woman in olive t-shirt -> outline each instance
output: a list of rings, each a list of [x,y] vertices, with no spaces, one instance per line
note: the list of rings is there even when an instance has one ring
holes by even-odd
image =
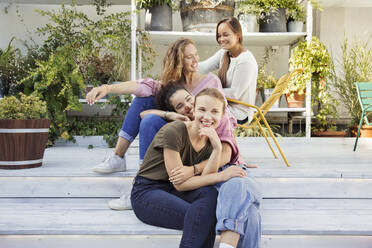
[[[139,219],[147,224],[174,229],[182,229],[183,231],[180,247],[206,248],[213,247],[215,238],[217,191],[212,185],[226,181],[233,177],[243,177],[246,173],[239,167],[233,166],[219,173],[209,173],[213,171],[217,171],[221,154],[222,146],[215,129],[218,125],[224,112],[225,106],[224,98],[218,90],[209,88],[202,91],[195,97],[194,120],[187,122],[177,121],[164,125],[155,137],[146,154],[142,165],[135,179],[131,195],[131,201],[134,212]],[[174,184],[169,181],[169,176],[173,170],[183,166],[191,166],[209,158],[209,159],[200,176],[198,169],[194,167],[195,176],[180,184]]]

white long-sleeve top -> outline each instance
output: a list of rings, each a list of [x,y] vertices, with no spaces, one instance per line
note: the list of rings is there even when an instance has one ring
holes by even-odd
[[[231,57],[229,66],[226,77],[226,88],[222,88],[226,97],[235,99],[254,105],[256,96],[256,90],[258,71],[258,66],[253,54],[247,50],[235,58]],[[199,63],[199,69],[200,73],[204,74],[221,68],[224,54],[228,51],[221,49],[207,60]],[[247,116],[250,123],[251,122],[254,111],[253,109],[237,104],[229,103],[228,107],[237,120],[244,120]]]

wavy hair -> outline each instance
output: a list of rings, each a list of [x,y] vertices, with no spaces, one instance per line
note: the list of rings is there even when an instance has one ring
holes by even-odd
[[[161,80],[163,85],[173,82],[185,83],[186,80],[183,72],[183,65],[184,51],[186,46],[190,44],[194,45],[194,42],[190,39],[184,38],[180,38],[171,44],[167,51],[163,61],[163,71],[161,75]]]
[[[166,84],[161,86],[161,87],[157,92],[155,98],[155,102],[159,110],[171,111],[176,112],[173,106],[170,101],[170,99],[176,92],[180,90],[184,90],[188,92],[182,83],[171,81],[173,82],[169,82]]]
[[[219,21],[216,28],[216,39],[218,44],[218,30],[219,26],[223,23],[226,23],[234,33],[238,35],[239,41],[238,41],[241,46],[243,45],[243,40],[242,29],[240,24],[237,18],[233,17],[228,17],[230,18],[225,18]],[[226,76],[230,63],[230,55],[227,51],[224,56],[222,61],[222,65],[218,73],[218,77],[220,78],[223,88],[225,88],[227,84],[226,80]]]

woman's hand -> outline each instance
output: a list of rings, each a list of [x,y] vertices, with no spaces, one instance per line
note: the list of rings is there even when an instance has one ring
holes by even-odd
[[[167,120],[176,121],[174,120],[185,121],[190,121],[190,119],[188,117],[178,113],[174,112],[167,112],[166,115]]]
[[[93,104],[98,100],[104,97],[108,92],[107,87],[109,86],[105,85],[101,85],[103,86],[93,88],[86,96],[86,100],[88,104],[92,105]]]
[[[215,129],[210,127],[204,127],[200,129],[199,134],[199,135],[203,136],[207,136],[209,139],[213,148],[213,149],[217,149],[222,150],[222,145],[217,133]]]
[[[221,172],[220,172],[223,181],[226,181],[234,177],[245,177],[246,174],[244,169],[241,168],[237,166],[233,165],[229,167]]]
[[[192,166],[183,166],[172,169],[172,170],[169,176],[169,181],[176,185],[181,184],[186,181],[193,176],[194,176],[194,167]]]

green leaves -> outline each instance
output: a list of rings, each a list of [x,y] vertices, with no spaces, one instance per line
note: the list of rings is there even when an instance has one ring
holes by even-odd
[[[46,103],[34,95],[27,96],[21,93],[20,94],[20,100],[14,96],[7,96],[0,100],[0,119],[42,119],[46,118],[47,109],[46,107]]]
[[[351,125],[357,125],[361,117],[361,110],[355,86],[355,82],[372,82],[372,47],[371,38],[364,41],[360,40],[354,40],[350,44],[346,37],[341,47],[342,53],[342,58],[331,65],[331,69],[330,78],[334,89],[344,107],[347,109],[352,118]]]

